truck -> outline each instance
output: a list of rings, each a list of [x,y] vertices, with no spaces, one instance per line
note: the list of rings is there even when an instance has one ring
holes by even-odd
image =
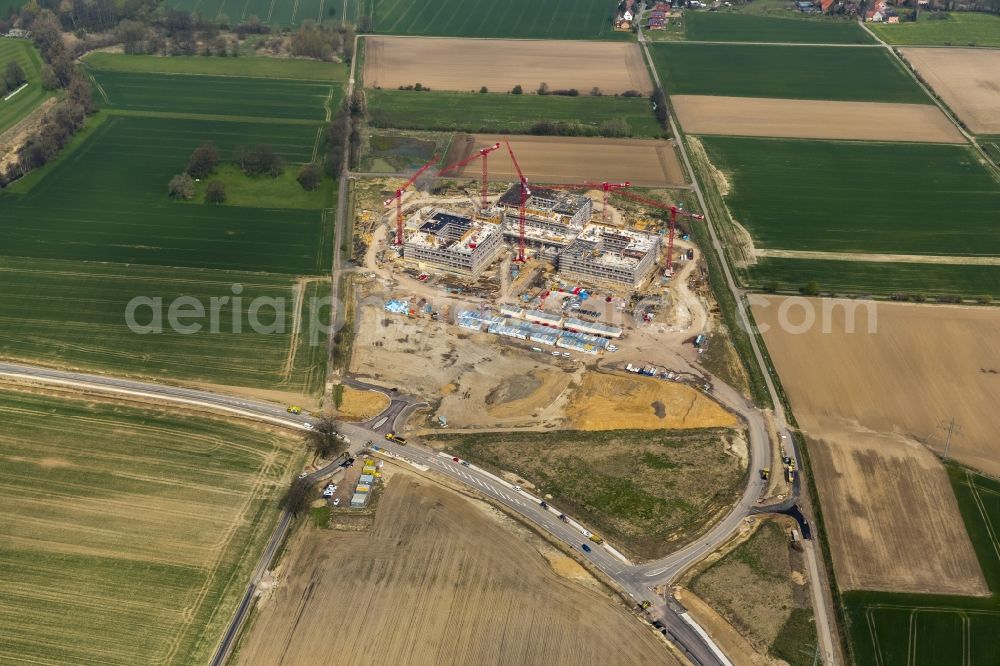
[[[603,538],[596,534],[591,534],[589,537],[592,542],[599,544],[603,543]]]
[[[764,480],[768,480],[770,473],[770,469],[768,468],[763,468],[759,470],[760,479]]]
[[[390,433],[386,433],[385,438],[390,441],[394,442],[400,445],[406,445],[406,439],[397,435],[393,432],[388,432]]]
[[[790,483],[794,482],[795,474],[795,469],[791,466],[786,466],[785,473],[786,481]]]

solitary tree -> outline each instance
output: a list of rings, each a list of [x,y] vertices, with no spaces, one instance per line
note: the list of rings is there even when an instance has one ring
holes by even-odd
[[[308,191],[315,190],[321,183],[323,175],[320,165],[315,163],[310,163],[303,166],[300,170],[297,176],[297,180],[302,187]]]
[[[207,184],[205,195],[205,203],[220,204],[226,202],[226,193],[225,184],[219,180],[212,180]]]
[[[515,85],[511,91],[511,93],[515,95],[519,95],[523,94],[523,90],[522,85],[518,84],[516,85]]]
[[[488,89],[485,85],[481,87],[479,91],[480,94],[484,94],[488,93]]]
[[[197,147],[191,155],[186,171],[194,178],[201,179],[215,172],[220,160],[219,152],[217,148],[212,142],[206,142]]]
[[[11,60],[6,65],[4,78],[8,89],[13,90],[17,88],[25,82],[26,78],[23,70],[19,63],[15,60]]]
[[[802,289],[802,293],[807,296],[818,296],[820,289],[819,285],[817,281],[809,281]]]
[[[550,88],[546,82],[542,82],[539,87],[537,91],[537,95],[550,95]]]
[[[321,458],[330,458],[346,449],[346,445],[339,436],[338,425],[335,419],[329,415],[323,415],[313,428],[307,431],[305,438],[307,447]]]
[[[183,173],[174,176],[170,181],[168,185],[168,192],[171,197],[177,199],[189,200],[193,198],[195,193],[194,181],[188,173]]]
[[[282,508],[297,516],[307,510],[311,504],[313,492],[312,485],[307,478],[296,478],[292,482],[282,498],[281,503]]]

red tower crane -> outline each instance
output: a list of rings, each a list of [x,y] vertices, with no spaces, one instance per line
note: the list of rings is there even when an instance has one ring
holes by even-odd
[[[526,262],[525,245],[525,226],[526,204],[531,193],[528,186],[528,182],[521,169],[512,150],[508,140],[505,138],[505,143],[519,178],[520,189],[519,216],[519,226],[518,249],[517,257],[513,261],[520,263]]]
[[[561,184],[538,186],[550,189],[574,189],[601,190],[603,194],[602,222],[607,223],[609,193],[620,190],[623,190],[631,186],[630,182],[616,183],[601,182],[603,183],[585,182],[577,184]]]
[[[431,160],[418,169],[408,181],[402,186],[395,190],[395,194],[383,203],[387,207],[396,201],[396,232],[395,245],[399,246],[403,245],[404,240],[403,235],[403,219],[401,203],[401,198],[403,193],[409,186],[413,184],[420,175],[430,167],[438,162],[439,158],[436,154]]]
[[[498,141],[492,146],[481,148],[464,160],[442,168],[439,172],[440,176],[447,172],[460,169],[478,158],[482,157],[482,173],[480,197],[481,197],[481,210],[486,210],[488,203],[488,155],[492,152],[499,149],[501,145]]]
[[[676,227],[676,221],[678,216],[687,217],[696,220],[704,220],[704,215],[689,212],[673,205],[668,206],[662,202],[627,192],[619,191],[618,194],[629,199],[670,212],[669,225],[668,242],[666,258],[666,266],[668,274],[673,274],[673,266],[672,261],[674,240]]]

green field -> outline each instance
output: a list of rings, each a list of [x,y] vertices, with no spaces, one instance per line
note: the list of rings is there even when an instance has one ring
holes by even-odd
[[[797,291],[814,280],[822,293],[888,295],[896,293],[922,295],[932,299],[936,296],[963,296],[968,297],[989,296],[1000,300],[1000,266],[952,265],[925,263],[856,262],[851,261],[780,258],[760,258],[757,264],[748,269],[745,281],[757,290]]]
[[[748,229],[758,248],[883,253],[981,256],[1000,254],[1000,185],[967,146],[758,139],[727,137],[703,137],[702,142],[712,163],[726,175],[732,187],[725,200],[735,220]]]
[[[507,0],[503,2],[448,0],[365,0],[363,12],[372,16],[375,33],[436,36],[512,38],[567,39],[617,38],[632,39],[631,33],[614,32],[612,22],[616,12],[616,4],[607,0],[551,0],[545,3],[534,0]]]
[[[946,19],[933,19],[930,11],[922,11],[917,22],[905,21],[895,25],[881,24],[872,24],[870,27],[877,35],[890,44],[903,45],[979,46],[984,47],[1000,47],[1000,16],[982,13],[964,12],[945,13]]]
[[[53,96],[55,92],[45,91],[41,85],[41,57],[30,41],[0,38],[0,73],[8,62],[16,60],[21,66],[28,80],[28,85],[6,101],[0,101],[0,134],[8,129],[27,115],[46,99]]]
[[[327,112],[325,107],[328,99],[339,99],[343,88],[338,84],[277,79],[197,75],[177,75],[134,73],[91,69],[99,94],[100,104],[109,108],[150,113],[189,113],[193,114],[264,118],[277,121],[294,120],[324,121]]]
[[[552,495],[552,504],[584,521],[619,547],[642,559],[658,558],[688,542],[718,510],[732,502],[746,474],[738,460],[726,451],[726,442],[735,436],[732,430],[692,430],[517,433],[490,433],[433,437],[434,445],[482,464],[491,469],[510,471],[532,482],[537,495]]]
[[[876,41],[856,23],[847,19],[837,20],[826,18],[782,18],[752,15],[739,12],[685,12],[685,39],[696,41],[811,43],[820,44],[870,44]]]
[[[196,56],[175,56],[165,57],[149,55],[126,55],[103,52],[91,52],[82,60],[90,69],[106,72],[119,72],[161,74],[181,74],[320,81],[325,82],[343,82],[347,79],[348,67],[342,64],[302,58],[245,57],[231,58]]]
[[[222,271],[0,258],[0,358],[155,379],[173,379],[279,390],[310,396],[323,388],[327,336],[311,321],[327,322],[329,312],[323,309],[313,312],[329,294],[329,280],[317,279],[296,287],[296,281],[288,276]],[[162,298],[163,333],[137,334],[128,328],[125,312],[129,302],[135,297]],[[181,296],[194,297],[205,307],[206,315],[181,322],[202,323],[202,330],[194,335],[173,331],[168,324],[168,305]],[[257,318],[265,325],[280,321],[280,331],[255,334],[247,311],[257,297],[281,299],[280,309],[264,304]],[[134,321],[146,325],[153,319],[150,307],[138,308]],[[212,297],[220,299],[217,320],[217,333],[211,332]],[[302,326],[296,332],[295,317],[301,317]],[[232,300],[236,291],[241,291],[239,304]],[[295,298],[301,287],[301,302]]]
[[[225,158],[240,144],[269,143],[291,163],[310,161],[317,128],[307,125],[226,122],[111,115],[73,152],[65,156],[24,194],[16,185],[0,195],[3,219],[0,223],[0,249],[7,256],[118,262],[312,275],[325,273],[331,264],[330,227],[321,211],[181,205],[170,202],[167,196],[168,179],[185,168],[190,152],[203,141],[215,141]]]
[[[951,466],[949,473],[964,520],[992,594],[989,598],[978,598],[860,592],[849,592],[844,595],[849,638],[856,663],[884,666],[935,666],[939,664],[961,664],[969,666],[985,666],[998,664],[996,639],[1000,634],[1000,482]]]
[[[277,208],[315,210],[329,207],[332,203],[331,181],[327,181],[315,190],[307,191],[298,184],[297,177],[300,167],[296,165],[287,168],[277,178],[265,177],[250,177],[243,173],[236,164],[221,164],[215,173],[195,185],[196,195],[191,201],[179,202],[191,205],[205,205],[204,197],[208,182],[219,180],[225,185],[226,201],[221,205],[254,208]]]
[[[736,44],[694,44],[673,42],[655,44],[650,47],[659,74],[668,94],[714,95],[776,98],[915,103],[931,103],[930,99],[903,68],[884,49],[866,48],[781,46]],[[870,122],[869,118],[857,122]]]
[[[200,13],[205,19],[213,19],[223,17],[234,23],[243,21],[254,15],[269,25],[276,27],[286,27],[296,25],[306,20],[318,22],[328,19],[340,19],[342,3],[338,0],[247,0],[237,4],[228,3],[224,0],[169,0],[168,5],[173,8]]]
[[[602,124],[617,118],[626,121],[633,137],[660,137],[664,133],[652,112],[650,100],[644,97],[632,98],[609,96],[594,97],[587,95],[577,97],[525,95],[403,91],[395,90],[368,90],[369,117],[374,126],[407,129],[496,133],[529,133],[534,124],[543,120],[579,126],[580,134],[598,135]]]
[[[0,395],[0,412],[3,464],[0,468],[0,568],[4,573],[4,593],[0,611],[0,662],[8,664],[180,664],[207,663],[242,595],[244,587],[277,517],[277,496],[301,458],[296,438],[210,418],[138,408],[117,403],[72,400],[5,389]]]

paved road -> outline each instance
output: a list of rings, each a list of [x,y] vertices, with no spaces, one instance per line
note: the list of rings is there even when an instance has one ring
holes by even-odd
[[[727,256],[719,239],[712,214],[707,205],[693,168],[675,116],[670,113],[669,120],[671,135],[679,138],[676,142],[702,212],[705,216],[705,223],[710,235],[712,246],[720,261],[728,289],[734,297],[740,326],[747,331],[756,363],[765,381],[774,409],[774,420],[777,430],[785,435],[791,446],[787,454],[795,458],[797,470],[803,470],[801,459],[791,437],[791,432],[783,406],[775,387],[757,337],[750,323],[745,294],[734,279]],[[811,541],[805,544],[813,598],[814,611],[823,660],[829,666],[836,664],[833,635],[827,609],[833,607],[833,600],[826,596],[824,584]],[[663,86],[649,50],[647,42],[640,26],[638,33],[638,39],[657,87],[669,94],[668,90]],[[759,466],[768,466],[766,457],[755,457],[752,450],[750,470],[755,470]],[[730,522],[738,512],[747,508],[745,495],[741,506],[722,522]],[[640,8],[640,14],[645,6],[644,2]],[[797,500],[797,494],[793,493],[792,497]],[[759,412],[753,410],[758,417]]]
[[[389,391],[390,405],[380,416],[366,424],[342,424],[341,431],[350,439],[350,451],[356,454],[371,444],[388,453],[444,474],[504,504],[581,553],[581,544],[588,543],[592,552],[582,554],[637,602],[647,600],[655,605],[650,614],[663,623],[673,641],[697,664],[725,664],[671,604],[664,605],[650,588],[668,582],[692,562],[713,549],[736,527],[761,489],[759,482],[750,483],[736,510],[696,543],[666,558],[639,566],[632,565],[608,545],[600,546],[588,542],[584,526],[570,518],[568,522],[560,521],[556,508],[542,509],[538,499],[484,470],[454,462],[451,458],[426,448],[414,445],[400,446],[386,441],[384,435],[422,403],[397,392]],[[89,391],[100,392],[203,408],[299,430],[313,420],[307,415],[290,415],[283,406],[241,397],[224,395],[196,389],[0,362],[0,376]],[[259,582],[284,538],[291,521],[289,515],[283,513],[254,572],[231,624],[225,633],[212,663],[223,664],[253,602]],[[762,418],[750,420],[753,456],[767,456],[767,434]],[[315,482],[336,472],[336,462],[310,474]],[[350,380],[351,384],[360,388],[374,388],[365,382]],[[753,414],[739,396],[743,412]],[[726,404],[724,391],[718,397]],[[726,406],[740,410],[740,404]],[[384,416],[386,421],[376,427]]]

